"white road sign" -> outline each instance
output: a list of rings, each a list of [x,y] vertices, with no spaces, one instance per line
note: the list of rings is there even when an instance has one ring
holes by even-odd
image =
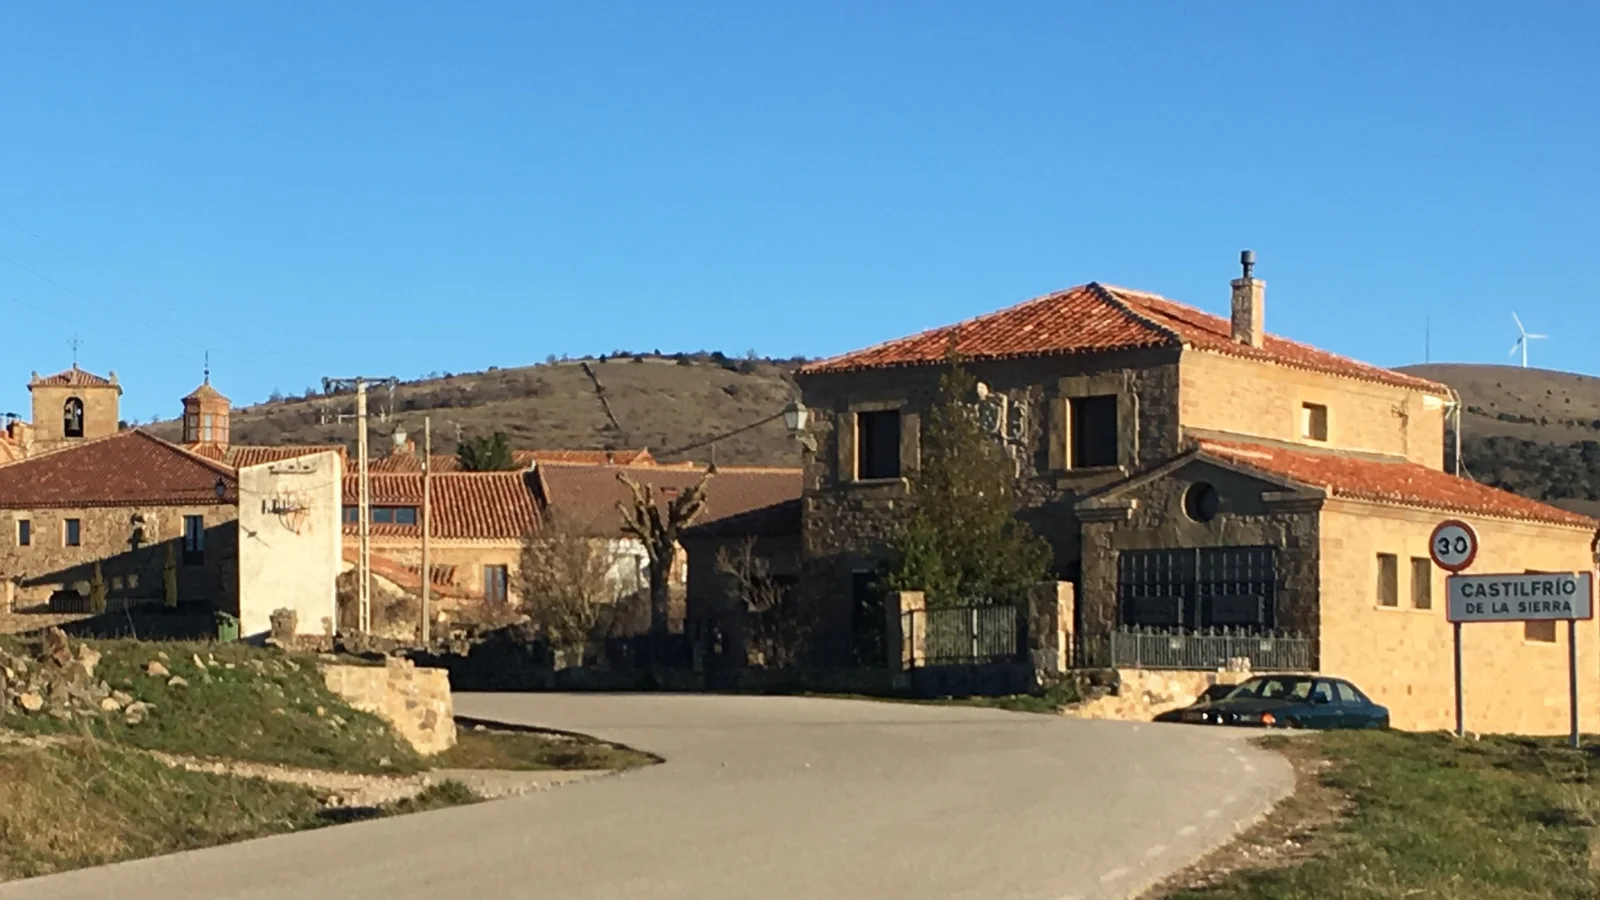
[[[1430,538],[1430,556],[1437,565],[1450,572],[1458,572],[1472,564],[1478,552],[1478,538],[1472,526],[1459,520],[1448,520],[1436,526]]]
[[[1447,578],[1447,619],[1452,622],[1551,620],[1588,619],[1593,615],[1592,576],[1590,572],[1566,573],[1453,575]]]

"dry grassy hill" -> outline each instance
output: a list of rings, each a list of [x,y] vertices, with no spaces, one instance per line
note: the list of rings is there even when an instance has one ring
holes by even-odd
[[[692,446],[774,416],[774,420],[715,442],[715,461],[724,464],[798,466],[800,456],[778,413],[797,392],[792,376],[798,361],[732,360],[717,354],[673,357],[625,356],[491,370],[401,383],[391,401],[386,387],[369,389],[370,440],[374,448],[387,448],[396,425],[421,444],[424,413],[432,417],[435,453],[453,453],[458,439],[505,431],[514,447],[596,449],[647,447],[661,460],[712,460],[712,445]],[[235,409],[232,421],[232,441],[247,444],[355,442],[354,394],[310,395]],[[169,420],[149,427],[170,440],[182,436],[180,423]]]
[[[1463,462],[1470,473],[1478,480],[1593,515],[1600,513],[1600,378],[1546,370],[1497,365],[1437,364],[1406,367],[1400,370],[1451,385],[1462,397]]]

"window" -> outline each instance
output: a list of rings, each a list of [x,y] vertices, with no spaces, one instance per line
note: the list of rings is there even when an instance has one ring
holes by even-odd
[[[27,519],[19,519],[17,522],[17,540],[18,546],[31,546],[31,521]]]
[[[64,546],[81,546],[81,524],[79,519],[73,518],[64,519]]]
[[[886,652],[885,617],[885,594],[877,575],[870,571],[856,571],[851,573],[851,599],[853,644],[851,650],[859,664],[870,665],[880,665]]]
[[[1210,522],[1216,515],[1219,508],[1219,497],[1217,491],[1211,484],[1203,482],[1195,482],[1186,490],[1183,501],[1185,514],[1192,520],[1198,523]]]
[[[203,563],[205,526],[202,516],[194,515],[184,516],[183,559],[184,565],[195,565]]]
[[[857,480],[898,478],[901,474],[900,457],[900,437],[901,425],[899,410],[860,412],[856,414],[857,436]]]
[[[1430,558],[1412,557],[1411,562],[1411,598],[1413,608],[1421,610],[1431,609],[1432,603],[1432,592],[1433,564]]]
[[[1114,394],[1070,399],[1070,451],[1068,464],[1070,468],[1084,468],[1114,466],[1118,463],[1118,441],[1117,398]]]
[[[1547,643],[1552,643],[1556,642],[1557,624],[1556,620],[1533,620],[1524,622],[1524,638],[1526,642]]]
[[[416,507],[371,507],[371,522],[379,524],[390,524],[415,525],[418,521]],[[347,507],[347,521],[358,522],[358,507]]]
[[[66,438],[82,438],[84,433],[84,406],[80,398],[72,397],[65,402],[63,409],[63,433]]]
[[[484,569],[484,598],[487,603],[499,605],[505,605],[508,600],[508,568],[503,565],[486,565]]]
[[[1345,682],[1333,682],[1337,691],[1339,702],[1352,705],[1361,705],[1365,703],[1364,697],[1351,685]]]
[[[1377,580],[1376,584],[1378,605],[1386,607],[1398,607],[1398,557],[1393,554],[1377,554]]]
[[[202,416],[201,440],[207,442],[213,441],[213,414],[207,413]]]
[[[342,512],[342,522],[349,524],[355,524],[359,522],[359,508],[356,506],[344,506]]]
[[[1219,627],[1240,628],[1253,631],[1269,630],[1275,627],[1277,572],[1276,551],[1270,547],[1219,547],[1194,549],[1129,550],[1118,553],[1118,624],[1181,630]]]
[[[185,442],[195,442],[199,440],[198,413],[185,413],[184,420]]]
[[[1310,699],[1315,703],[1332,703],[1334,699],[1333,689],[1330,683],[1326,681],[1317,681],[1310,694]]]
[[[1328,411],[1326,405],[1307,403],[1301,405],[1301,433],[1303,438],[1326,443],[1328,439]]]

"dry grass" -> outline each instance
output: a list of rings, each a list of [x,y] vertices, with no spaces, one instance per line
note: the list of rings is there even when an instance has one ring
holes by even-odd
[[[458,733],[458,744],[433,759],[434,766],[444,769],[553,770],[610,770],[636,768],[661,762],[659,758],[627,747],[582,736],[525,730],[496,729],[464,723]]]
[[[142,753],[88,741],[42,748],[0,744],[0,881],[214,845],[320,825],[318,799],[308,789],[169,769]]]

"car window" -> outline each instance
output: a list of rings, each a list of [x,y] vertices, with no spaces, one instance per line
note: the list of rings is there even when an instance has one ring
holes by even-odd
[[[1312,699],[1318,702],[1329,703],[1333,702],[1334,696],[1332,688],[1328,682],[1322,681],[1318,681],[1311,693]]]
[[[1340,702],[1345,704],[1360,705],[1364,703],[1362,696],[1352,686],[1347,683],[1341,682],[1335,682],[1338,696]]]

